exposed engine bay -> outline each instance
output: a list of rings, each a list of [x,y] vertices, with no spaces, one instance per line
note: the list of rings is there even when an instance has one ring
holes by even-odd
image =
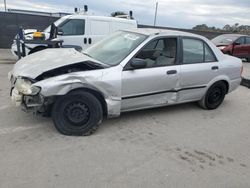
[[[93,62],[87,61],[83,62],[82,62],[69,65],[64,66],[47,71],[38,76],[35,80],[36,81],[40,81],[49,78],[74,72],[87,71],[101,69],[105,68],[101,65]]]

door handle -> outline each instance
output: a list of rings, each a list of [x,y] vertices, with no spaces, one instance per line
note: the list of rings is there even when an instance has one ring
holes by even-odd
[[[89,45],[90,44],[92,43],[92,39],[90,37],[88,40]]]
[[[87,38],[84,38],[84,44],[88,43],[87,42]]]
[[[168,72],[167,70],[167,75],[170,75],[177,74],[177,70],[169,70]]]
[[[220,68],[218,66],[215,66],[211,67],[211,70],[218,70]]]

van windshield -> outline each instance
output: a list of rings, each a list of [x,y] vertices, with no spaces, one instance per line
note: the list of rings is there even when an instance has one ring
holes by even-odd
[[[85,54],[101,62],[110,66],[114,66],[119,64],[124,59],[137,47],[148,37],[145,35],[131,32],[123,31],[118,31],[114,33],[103,39],[84,51],[82,52]]]
[[[55,26],[57,27],[66,20],[67,20],[67,17],[61,17],[61,18],[54,22]],[[45,33],[49,33],[50,31],[51,25],[47,27],[44,31]]]

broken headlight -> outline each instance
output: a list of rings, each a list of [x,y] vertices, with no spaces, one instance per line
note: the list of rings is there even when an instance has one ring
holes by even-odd
[[[36,86],[32,86],[31,80],[30,82],[28,79],[18,78],[16,81],[15,86],[18,91],[19,92],[25,95],[36,95],[40,92],[41,88]]]
[[[31,89],[31,94],[29,95],[37,95],[41,90],[41,88],[37,86],[32,86]]]

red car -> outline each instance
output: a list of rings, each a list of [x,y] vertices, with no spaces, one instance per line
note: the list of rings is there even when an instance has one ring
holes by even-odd
[[[241,58],[245,58],[249,63],[250,61],[250,36],[243,35],[237,34],[223,34],[225,35],[221,35],[211,40],[223,53],[227,54]]]

